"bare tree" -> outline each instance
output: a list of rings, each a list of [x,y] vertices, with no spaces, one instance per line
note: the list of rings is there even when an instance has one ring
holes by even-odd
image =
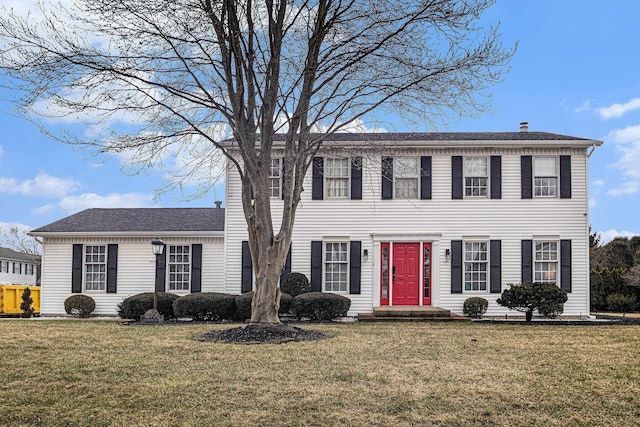
[[[26,254],[39,256],[41,253],[41,246],[42,242],[36,238],[28,235],[29,230],[15,226],[11,226],[8,230],[1,230],[0,235],[0,244],[1,244],[17,252]]]
[[[77,119],[92,126],[92,132],[80,135],[62,134],[64,140],[112,153],[135,151],[135,160],[145,167],[157,164],[167,149],[197,150],[196,160],[179,177],[185,180],[195,171],[211,170],[215,153],[222,153],[241,176],[243,205],[256,281],[251,320],[254,325],[279,325],[279,277],[287,255],[304,176],[324,140],[356,120],[371,118],[373,114],[400,112],[403,119],[432,125],[451,115],[473,114],[486,108],[481,91],[500,80],[516,47],[504,49],[499,41],[498,26],[483,26],[481,15],[494,0],[122,0],[77,0],[73,8],[40,6],[40,18],[7,13],[0,16],[0,66],[18,92],[16,99],[23,113]],[[283,218],[277,229],[272,222],[269,177],[273,149],[284,152]],[[274,133],[286,133],[285,141],[274,144]]]

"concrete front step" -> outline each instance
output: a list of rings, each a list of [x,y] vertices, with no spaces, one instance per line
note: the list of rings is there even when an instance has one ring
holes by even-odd
[[[413,306],[407,307],[399,307],[375,307],[372,313],[362,313],[358,314],[358,320],[367,322],[386,321],[409,321],[413,322],[422,321],[449,321],[456,320],[469,321],[467,317],[461,316],[450,312],[450,310],[437,307],[417,307]]]

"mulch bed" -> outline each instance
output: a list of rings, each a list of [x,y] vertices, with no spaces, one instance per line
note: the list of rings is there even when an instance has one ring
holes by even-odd
[[[287,325],[282,325],[267,327],[254,327],[250,325],[240,327],[211,331],[194,337],[194,340],[201,341],[243,344],[279,344],[288,342],[313,341],[329,338],[332,336],[318,332],[307,330]]]

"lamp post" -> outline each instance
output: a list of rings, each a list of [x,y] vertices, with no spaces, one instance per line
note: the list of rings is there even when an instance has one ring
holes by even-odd
[[[159,259],[160,255],[162,255],[165,245],[163,241],[156,237],[151,243],[153,252],[156,258],[155,280],[153,302],[153,309],[157,311],[158,309],[158,291],[157,293],[159,277],[157,265],[158,267]]]

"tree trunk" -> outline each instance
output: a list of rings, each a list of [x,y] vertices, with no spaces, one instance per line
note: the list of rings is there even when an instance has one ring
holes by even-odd
[[[257,275],[256,279],[254,295],[252,299],[252,307],[250,323],[256,325],[276,325],[281,324],[278,314],[280,303],[281,292],[278,285],[279,274],[275,274],[274,270],[263,275]]]
[[[532,321],[533,311],[534,310],[530,309],[525,312],[525,314],[526,322],[530,322]]]

